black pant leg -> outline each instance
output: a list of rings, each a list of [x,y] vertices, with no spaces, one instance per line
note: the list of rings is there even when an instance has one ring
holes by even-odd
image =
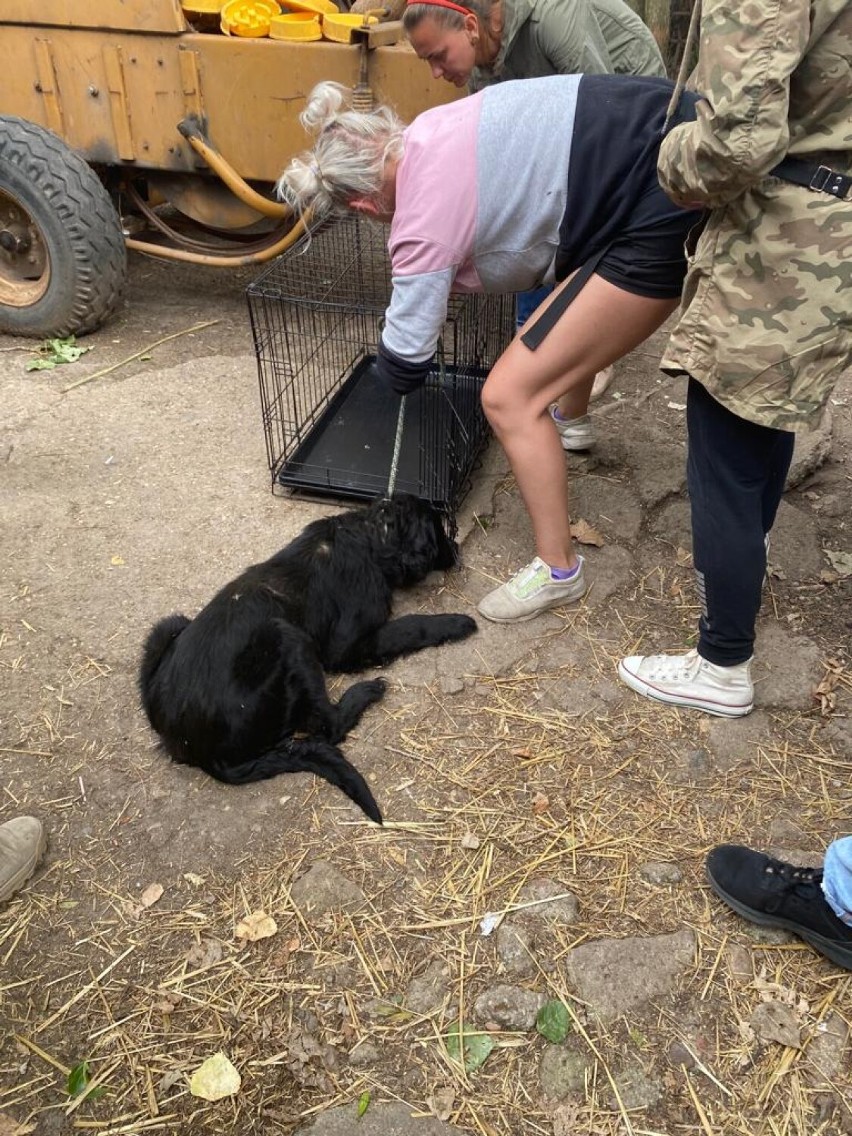
[[[687,403],[688,449],[688,486],[691,504],[694,561],[702,605],[698,647],[699,654],[711,662],[722,666],[739,664],[751,657],[766,565],[765,535],[774,520],[792,454],[793,434],[762,426],[735,415],[714,399],[694,378],[689,380]]]
[[[763,511],[762,516],[764,533],[769,534],[774,524],[778,508],[781,501],[794,450],[795,434],[791,432],[778,430],[775,448],[771,458],[771,467],[763,498]]]

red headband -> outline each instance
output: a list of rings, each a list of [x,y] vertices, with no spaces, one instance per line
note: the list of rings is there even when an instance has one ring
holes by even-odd
[[[471,14],[471,9],[463,7],[453,2],[453,0],[406,0],[409,6],[420,3],[427,4],[434,6],[441,7],[453,10],[465,15]]]

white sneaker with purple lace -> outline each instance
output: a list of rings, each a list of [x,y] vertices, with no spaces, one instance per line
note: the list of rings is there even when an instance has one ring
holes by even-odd
[[[573,419],[565,419],[560,416],[555,403],[550,410],[551,417],[558,432],[563,449],[573,452],[581,452],[591,449],[595,443],[593,425],[589,414]]]
[[[584,560],[579,556],[577,570],[567,579],[553,579],[549,565],[537,557],[518,572],[506,583],[486,595],[479,603],[478,610],[481,615],[494,622],[518,622],[532,619],[542,611],[579,600],[587,590],[584,578]]]

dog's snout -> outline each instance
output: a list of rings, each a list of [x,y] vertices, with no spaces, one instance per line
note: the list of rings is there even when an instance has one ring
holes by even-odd
[[[442,533],[439,546],[438,562],[437,567],[441,570],[445,571],[458,568],[461,564],[461,551],[456,541],[451,539]]]

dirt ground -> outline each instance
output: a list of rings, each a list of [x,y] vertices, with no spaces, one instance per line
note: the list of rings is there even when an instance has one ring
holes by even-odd
[[[176,609],[191,615],[243,566],[271,554],[329,506],[271,494],[245,295],[250,274],[183,268],[134,257],[127,303],[76,364],[26,373],[33,343],[2,339],[0,642],[0,821],[28,812],[45,821],[50,845],[39,874],[0,913],[0,1133],[282,1133],[318,1131],[516,1136],[609,1134],[829,1136],[852,1132],[851,978],[784,934],[759,932],[723,909],[703,882],[705,851],[720,840],[747,842],[815,864],[829,839],[851,830],[852,700],[850,580],[835,554],[852,552],[848,505],[852,466],[852,379],[837,386],[831,447],[784,501],[776,530],[759,641],[757,710],[747,719],[728,723],[646,703],[618,685],[614,664],[623,653],[689,646],[696,617],[684,483],[683,384],[659,376],[660,334],[620,365],[613,388],[595,410],[599,445],[589,457],[570,456],[576,509],[603,543],[584,547],[594,585],[585,602],[515,629],[484,625],[471,640],[401,662],[388,670],[389,690],[345,746],[369,780],[388,822],[378,829],[327,784],[301,774],[233,790],[162,758],[139,709],[134,681],[141,642],[152,621]],[[491,448],[461,515],[464,570],[400,598],[399,610],[470,610],[489,587],[529,559],[529,528],[501,453]],[[568,1007],[568,1037],[548,1040],[533,1024],[496,1022],[480,999],[504,985]],[[205,1059],[221,1051],[239,1072],[239,1090],[214,1103],[193,1094],[189,1080]],[[534,885],[577,900],[565,918],[523,922],[523,898]],[[482,1065],[456,1060],[458,1027],[484,1030],[494,1047]],[[580,950],[626,942],[639,954],[611,956],[595,988]],[[671,935],[688,936],[687,957],[660,987],[657,970]],[[263,910],[276,930],[254,942],[240,922]],[[646,995],[609,1013],[606,997],[637,983]],[[760,1025],[763,1005],[785,1008],[786,1033]],[[515,936],[482,933],[485,914],[496,913]],[[580,1076],[559,1081],[569,1056],[579,1061]],[[410,1119],[383,1122],[392,1103]],[[114,371],[67,389],[117,362]]]

